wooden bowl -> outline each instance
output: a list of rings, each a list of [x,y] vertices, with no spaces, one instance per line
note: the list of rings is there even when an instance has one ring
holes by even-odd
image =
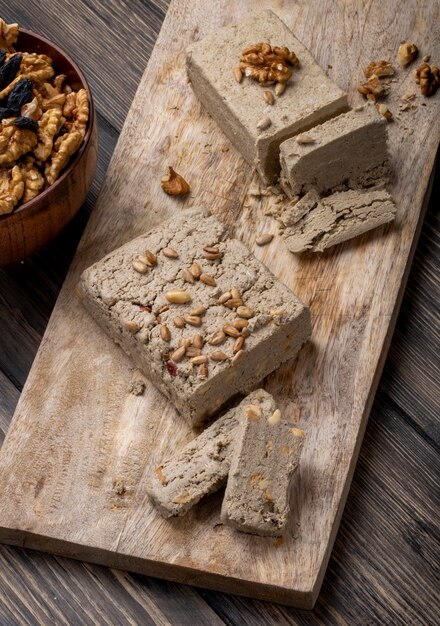
[[[94,105],[89,86],[83,74],[73,60],[58,47],[43,37],[25,29],[21,29],[17,43],[15,47],[17,51],[37,52],[51,57],[57,74],[66,74],[68,83],[75,92],[82,87],[88,89],[90,108],[89,125],[82,145],[54,183],[30,201],[17,207],[12,214],[0,215],[0,267],[25,257],[48,243],[62,230],[78,211],[84,202],[92,183],[96,167],[98,143]]]

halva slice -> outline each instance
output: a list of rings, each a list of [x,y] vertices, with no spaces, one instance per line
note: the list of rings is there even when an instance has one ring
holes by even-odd
[[[239,241],[229,237],[224,226],[213,216],[193,208],[115,250],[82,274],[79,286],[83,304],[95,319],[132,359],[137,366],[174,404],[178,410],[191,424],[195,425],[217,411],[226,400],[238,393],[247,393],[256,387],[261,380],[285,361],[295,356],[311,333],[309,309],[286,287]]]
[[[387,122],[384,117],[380,116],[374,106],[367,106],[361,111],[352,111],[342,114],[315,127],[307,132],[306,137],[300,135],[283,142],[280,147],[281,183],[283,189],[290,198],[307,192],[313,189],[319,193],[347,189],[364,188],[386,183],[390,175],[390,166],[387,148]]]
[[[220,517],[224,523],[244,532],[265,536],[281,536],[286,528],[290,508],[289,501],[292,478],[298,466],[304,440],[304,432],[284,417],[276,405],[272,396],[263,390],[259,390],[252,402],[240,405],[241,412],[230,462],[230,468]]]
[[[278,218],[283,227],[281,235],[288,249],[296,254],[307,250],[320,251],[357,236],[393,220],[396,213],[396,207],[389,193],[384,189],[369,189],[365,190],[352,190],[340,192],[321,198],[316,191],[310,191],[297,202],[288,204]]]
[[[217,490],[225,483],[229,469],[231,452],[239,420],[247,405],[254,403],[262,390],[258,390],[245,398],[238,406],[231,409],[216,421],[174,456],[156,467],[154,474],[148,482],[147,490],[150,497],[162,516],[166,517],[183,515],[203,497]]]
[[[190,46],[187,52],[187,73],[195,93],[203,105],[247,162],[256,166],[264,182],[270,184],[274,182],[279,173],[279,144],[288,138],[348,109],[347,96],[335,83],[331,81],[309,52],[292,33],[282,20],[269,9],[251,14],[245,21],[220,29]],[[248,76],[246,68],[239,70],[240,59],[244,50],[262,42],[278,48],[286,48],[295,54],[299,62],[281,95],[277,96],[277,85],[270,81],[264,85]],[[274,62],[274,73],[278,66]]]

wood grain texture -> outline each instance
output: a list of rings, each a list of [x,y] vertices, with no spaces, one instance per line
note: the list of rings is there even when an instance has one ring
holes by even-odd
[[[394,623],[405,623],[405,611],[410,607],[419,607],[420,623],[428,623],[423,620],[423,609],[433,589],[432,579],[423,567],[425,552],[419,553],[416,546],[402,542],[399,530],[399,510],[388,509],[385,504],[397,494],[405,493],[408,487],[398,480],[393,481],[385,471],[379,483],[355,477],[353,494],[359,506],[354,510],[348,506],[341,529],[344,541],[338,540],[318,605],[314,614],[307,615],[287,609],[210,592],[208,596],[218,598],[217,607],[228,606],[228,623],[240,623],[252,612],[255,624],[278,623],[284,620],[288,623],[365,623],[362,617],[366,612],[378,616],[372,623],[389,623],[395,613],[385,599],[379,599],[370,583],[368,553],[384,553],[391,564],[397,559],[411,571],[412,556],[416,553],[423,558],[421,570],[426,574],[423,583],[425,594],[408,587],[400,599],[401,615]],[[51,307],[44,294],[45,288],[55,295],[73,247],[72,240],[84,222],[84,216],[80,223],[61,240],[23,265],[2,274],[1,289],[4,285],[3,276],[9,277],[5,292],[8,297],[14,296],[15,305],[10,309],[7,301],[3,329],[17,316],[16,330],[20,331],[20,340],[14,343],[13,338],[2,336],[2,347],[6,342],[20,348],[18,357],[12,354],[11,363],[4,362],[26,375],[26,364],[20,363],[21,358],[31,359]],[[423,348],[432,345],[432,326],[426,324],[429,317],[429,296],[436,284],[434,274],[425,268],[435,267],[439,238],[436,228],[436,212],[432,210],[416,260],[416,271],[403,306],[403,323],[398,326],[399,337],[398,356],[404,356],[408,364],[412,353],[423,354]],[[429,357],[423,361],[423,370],[411,369],[416,376],[400,381],[406,375],[404,366],[397,368],[390,360],[386,372],[387,389],[399,388],[398,400],[415,420],[428,414],[420,429],[430,426],[429,415],[435,415],[435,398],[428,392],[430,380],[434,379],[439,367]],[[415,460],[425,451],[408,440],[399,444],[400,427],[391,434],[386,426],[381,436],[386,440],[393,435],[397,445],[376,451],[376,440],[361,451],[361,462],[372,471],[383,462],[383,454],[389,454],[393,464],[399,466],[401,453],[410,445]],[[83,566],[64,559],[53,581],[54,588],[66,592],[61,581],[80,580],[88,595],[82,595],[75,585],[67,601],[80,611],[84,602],[92,603],[95,592],[88,584],[88,577]],[[26,600],[31,621],[37,606],[57,602],[44,593],[49,579],[37,553],[27,552],[23,568],[34,573],[33,591]],[[362,520],[370,515],[368,494],[396,521],[391,549],[386,540],[390,531],[389,525],[384,526],[380,510],[367,547],[363,542]],[[423,520],[424,503],[432,494],[426,491],[424,477],[414,472],[412,482],[417,485],[415,503]],[[384,590],[391,585],[397,595],[402,591],[398,581],[391,570],[385,578]],[[391,405],[388,398],[382,394],[379,405],[382,409],[377,419],[383,419]],[[151,585],[144,577],[126,577],[130,580],[136,580],[145,595]],[[357,557],[355,563],[345,564],[350,541],[354,542],[352,552]],[[30,332],[34,338],[28,348],[21,349],[21,341]],[[106,581],[104,568],[92,567],[94,576]],[[8,550],[8,564],[14,572],[14,556],[22,553]],[[103,620],[113,612],[114,608],[110,602],[103,610]],[[184,623],[184,613],[175,612],[173,623]],[[400,410],[392,419],[405,422],[406,414]],[[27,592],[20,579],[15,577],[13,586]],[[416,311],[418,320],[408,328],[406,323]],[[419,394],[419,401],[412,414],[414,390]],[[125,587],[117,596],[130,603]],[[32,305],[36,306],[39,316],[35,329]],[[25,314],[27,325],[22,325],[21,314]],[[53,29],[53,24],[47,21],[46,28]],[[99,129],[108,127],[104,119]],[[345,530],[347,525],[351,529],[348,538]],[[143,613],[138,612],[138,620],[143,620]],[[426,527],[429,530],[429,520],[425,519]],[[94,72],[99,72],[99,62]]]

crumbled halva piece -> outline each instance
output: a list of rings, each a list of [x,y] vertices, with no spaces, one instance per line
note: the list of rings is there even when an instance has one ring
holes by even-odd
[[[221,512],[221,518],[224,523],[244,532],[266,536],[278,536],[284,533],[288,521],[290,489],[293,475],[298,466],[304,440],[304,432],[283,416],[277,407],[272,396],[263,390],[259,390],[252,401],[240,405],[241,411],[230,461],[230,466],[226,489]]]
[[[162,516],[166,517],[183,515],[203,497],[219,489],[225,482],[229,469],[231,452],[239,419],[246,406],[256,401],[263,390],[258,390],[249,395],[237,406],[231,409],[211,425],[174,456],[155,468],[154,475],[149,478],[147,490],[150,497]]]
[[[180,413],[193,425],[201,422],[237,393],[247,393],[256,387],[261,380],[285,361],[295,356],[311,332],[309,310],[239,241],[228,237],[225,227],[213,216],[193,208],[119,248],[85,271],[81,277],[79,289],[83,294],[83,304],[102,327],[125,351],[144,375],[150,379],[174,404]]]
[[[373,106],[367,106],[360,112],[352,111],[340,115],[309,130],[308,134],[313,141],[307,143],[301,142],[294,137],[282,143],[280,147],[281,177],[282,188],[291,198],[314,189],[319,193],[339,190],[364,188],[386,183],[390,175],[390,166],[387,148],[387,124]]]
[[[310,53],[292,33],[282,20],[270,10],[255,12],[245,21],[222,28],[190,46],[187,52],[187,73],[195,93],[203,105],[247,162],[254,165],[265,183],[271,185],[279,174],[279,144],[288,138],[348,109],[347,96],[325,73]],[[279,84],[263,86],[256,80],[241,80],[241,72],[237,78],[237,67],[244,49],[262,42],[278,47],[285,47],[299,58],[299,64],[283,89],[279,89]],[[262,96],[265,89],[272,97]]]
[[[370,189],[365,190],[352,190],[340,192],[321,198],[316,191],[310,191],[296,203],[287,206],[279,218],[284,228],[281,235],[288,249],[292,252],[297,253],[307,250],[320,251],[352,238],[393,220],[396,213],[396,207],[389,193],[384,189]]]

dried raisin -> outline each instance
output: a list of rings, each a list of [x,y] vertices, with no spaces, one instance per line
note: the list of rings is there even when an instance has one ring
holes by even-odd
[[[5,63],[0,67],[0,90],[2,90],[15,78],[18,71],[21,63],[22,55],[18,53],[13,56]]]
[[[32,82],[28,79],[23,79],[18,82],[10,93],[7,100],[6,106],[10,109],[15,111],[19,113],[23,105],[31,101],[32,99]]]
[[[4,49],[0,49],[0,68],[3,65],[6,59],[7,52]]]
[[[13,125],[14,125],[19,128],[22,129],[30,130],[34,132],[38,132],[38,123],[35,121],[29,118],[24,116],[20,116],[14,120]]]
[[[0,120],[7,119],[5,118],[15,117],[16,115],[15,111],[12,110],[6,107],[0,107]]]

